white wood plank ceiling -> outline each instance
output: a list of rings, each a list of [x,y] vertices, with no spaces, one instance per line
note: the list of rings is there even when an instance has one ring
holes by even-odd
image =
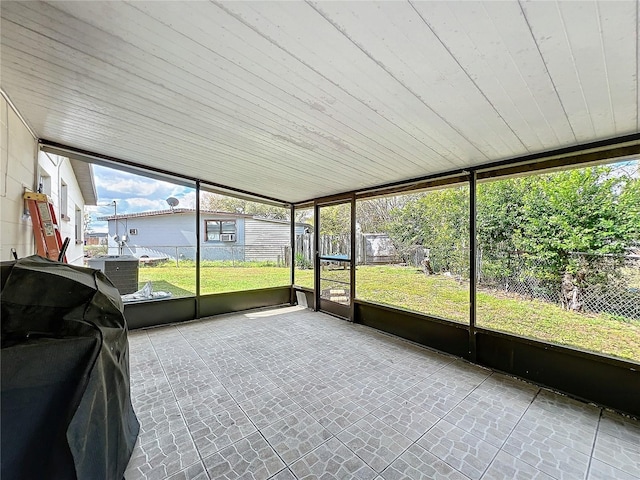
[[[290,202],[328,195],[639,132],[638,66],[639,5],[635,1],[571,2],[396,2],[15,2],[1,1],[1,86],[40,138],[149,166],[157,167]]]

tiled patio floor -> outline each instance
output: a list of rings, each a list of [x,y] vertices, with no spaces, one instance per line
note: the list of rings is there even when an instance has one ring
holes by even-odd
[[[378,479],[640,479],[640,423],[380,333],[376,331],[304,309],[295,307],[230,315],[197,322],[130,333],[132,397],[142,430],[125,476],[127,480],[140,479]]]

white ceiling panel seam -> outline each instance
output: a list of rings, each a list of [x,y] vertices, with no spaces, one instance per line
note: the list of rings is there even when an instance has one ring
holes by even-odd
[[[320,15],[359,49],[363,54],[369,58],[388,74],[403,89],[410,93],[416,100],[421,103],[443,122],[458,134],[462,138],[471,145],[473,145],[479,155],[487,157],[487,152],[496,153],[487,145],[481,145],[471,138],[462,130],[461,126],[456,124],[451,117],[451,114],[457,110],[450,105],[446,105],[446,113],[435,107],[414,88],[400,78],[392,66],[389,66],[379,58],[379,51],[369,50],[363,45],[363,37],[355,39],[349,27],[339,25],[325,9],[333,4],[314,3],[309,2]],[[483,117],[490,117],[495,111],[487,111]],[[513,138],[524,148],[524,145],[513,134]],[[523,150],[521,149],[509,152],[512,154]],[[396,4],[381,4],[384,5],[394,5],[394,8],[398,8]],[[403,34],[403,30],[399,29],[399,35]],[[464,89],[459,93],[464,97]],[[412,9],[420,19],[419,13]],[[485,106],[491,107],[488,101]],[[359,25],[358,19],[353,20]],[[451,57],[448,51],[447,56]],[[428,24],[423,24],[428,28]],[[375,38],[375,33],[371,33]],[[351,27],[352,23],[348,25]]]
[[[438,148],[442,148],[450,154],[455,156],[456,154],[448,149],[431,137],[427,138],[433,143],[426,143],[419,137],[424,136],[429,136],[425,132],[403,126],[398,124],[397,121],[383,115],[380,111],[375,109],[364,100],[343,87],[340,83],[324,74],[316,68],[291,51],[285,48],[276,41],[253,26],[245,21],[242,17],[235,14],[230,10],[216,2],[218,6],[231,15],[253,30],[268,41],[277,46],[287,53],[295,58],[300,62],[349,95],[371,110],[375,115],[383,117],[387,121],[422,144],[424,148],[431,150],[435,153],[443,154],[437,151]],[[437,142],[437,147],[432,144]],[[237,6],[234,3],[229,6]]]

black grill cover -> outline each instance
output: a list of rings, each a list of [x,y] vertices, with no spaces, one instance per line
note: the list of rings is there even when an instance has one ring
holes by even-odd
[[[119,292],[100,271],[51,261],[37,256],[33,256],[2,265],[1,321],[1,466],[0,477],[4,480],[17,479],[122,479],[139,431],[139,425],[131,405],[130,394],[127,328]]]

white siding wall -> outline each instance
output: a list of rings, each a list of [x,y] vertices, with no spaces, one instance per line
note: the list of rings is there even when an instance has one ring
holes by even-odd
[[[45,192],[52,198],[59,226],[62,239],[70,238],[70,243],[66,253],[68,263],[83,265],[83,228],[80,224],[79,238],[76,238],[76,209],[84,211],[84,200],[69,160],[66,157],[40,152],[38,158],[40,174],[44,174],[50,178],[50,187],[45,187]],[[63,184],[66,184],[66,203],[61,196],[65,189],[61,189]],[[61,210],[66,206],[66,211]],[[81,213],[80,219],[84,218]]]
[[[253,260],[258,261],[267,260],[285,262],[284,254],[288,255],[290,242],[290,225],[285,223],[277,223],[263,220],[247,218],[245,221],[245,259],[249,261]]]
[[[33,190],[35,185],[37,143],[35,139],[3,97],[0,97],[0,123],[1,127],[0,156],[0,198],[1,204],[0,227],[0,261],[12,260],[11,248],[15,249],[19,257],[24,257],[35,253],[35,249],[30,218],[25,215],[23,197],[25,189]]]

